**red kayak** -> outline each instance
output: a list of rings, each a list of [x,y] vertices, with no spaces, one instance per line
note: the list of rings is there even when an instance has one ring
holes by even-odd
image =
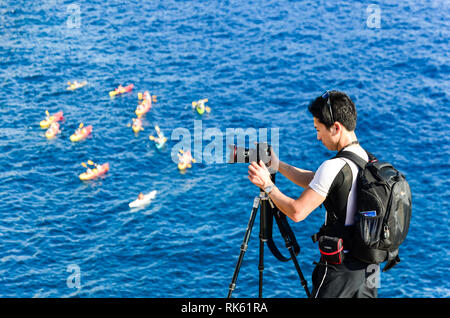
[[[112,97],[116,95],[124,93],[129,92],[133,89],[134,85],[135,84],[131,84],[129,85],[124,87],[120,86],[116,89],[114,91],[110,91],[109,94]]]

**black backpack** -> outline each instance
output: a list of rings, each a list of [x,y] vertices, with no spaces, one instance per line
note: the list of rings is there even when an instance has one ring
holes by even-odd
[[[369,159],[367,163],[353,152],[344,151],[335,156],[346,158],[352,161],[360,167],[357,179],[357,208],[350,250],[353,256],[366,263],[377,264],[387,261],[383,272],[388,270],[400,262],[398,251],[408,232],[412,210],[411,191],[405,176],[388,163],[379,161],[371,154],[367,152]]]

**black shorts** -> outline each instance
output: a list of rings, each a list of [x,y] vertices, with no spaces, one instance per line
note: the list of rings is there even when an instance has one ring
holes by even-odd
[[[338,265],[330,265],[322,263],[317,264],[313,272],[312,277],[313,289],[311,295],[312,298],[377,298],[377,288],[379,284],[379,277],[380,271],[378,265],[362,263],[348,254],[346,254],[343,263]]]

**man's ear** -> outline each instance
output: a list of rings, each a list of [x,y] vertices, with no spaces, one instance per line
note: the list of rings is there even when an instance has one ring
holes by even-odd
[[[332,130],[333,135],[334,134],[338,134],[342,128],[341,124],[337,122],[336,121],[332,127],[331,126]]]

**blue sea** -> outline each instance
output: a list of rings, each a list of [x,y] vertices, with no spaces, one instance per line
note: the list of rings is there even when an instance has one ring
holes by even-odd
[[[227,129],[266,129],[278,132],[278,153],[281,161],[312,171],[333,155],[318,140],[307,105],[328,88],[346,92],[354,100],[358,111],[357,135],[363,147],[404,173],[412,189],[413,213],[409,234],[400,251],[402,262],[389,272],[380,274],[379,297],[450,297],[449,263],[450,157],[449,59],[450,9],[449,1],[297,1],[279,0],[219,1],[215,0],[115,1],[8,1],[1,2],[0,13],[0,297],[183,297],[226,297],[257,190],[247,177],[247,165],[209,162],[201,155],[212,143],[205,131],[222,132],[224,150]],[[263,297],[305,298],[293,263],[279,263],[266,247]],[[300,223],[290,223],[302,248],[298,260],[310,287],[313,264],[320,256],[310,237],[323,223],[325,210],[321,207]],[[257,217],[233,297],[258,297],[259,221]],[[148,91],[158,99],[143,119],[144,130],[135,135],[130,126],[138,101],[138,93]],[[188,143],[198,162],[182,174],[173,159],[181,140],[175,132],[190,132]],[[46,112],[64,111],[60,134],[49,141],[39,124]],[[111,165],[107,175],[85,183],[78,178],[88,160]],[[156,189],[156,198],[143,209],[130,209],[128,205],[141,192],[146,193]],[[284,194],[296,199],[303,190],[279,174],[277,184]],[[69,138],[80,123],[93,126],[92,135],[82,142],[71,142]],[[168,138],[166,147],[158,151],[149,138],[157,124]],[[211,112],[200,116],[192,109],[191,102],[207,97]],[[108,92],[119,86],[134,83],[134,90],[111,99]],[[86,86],[74,91],[67,90],[67,81],[88,81]],[[285,255],[284,242],[275,227],[274,239]]]

